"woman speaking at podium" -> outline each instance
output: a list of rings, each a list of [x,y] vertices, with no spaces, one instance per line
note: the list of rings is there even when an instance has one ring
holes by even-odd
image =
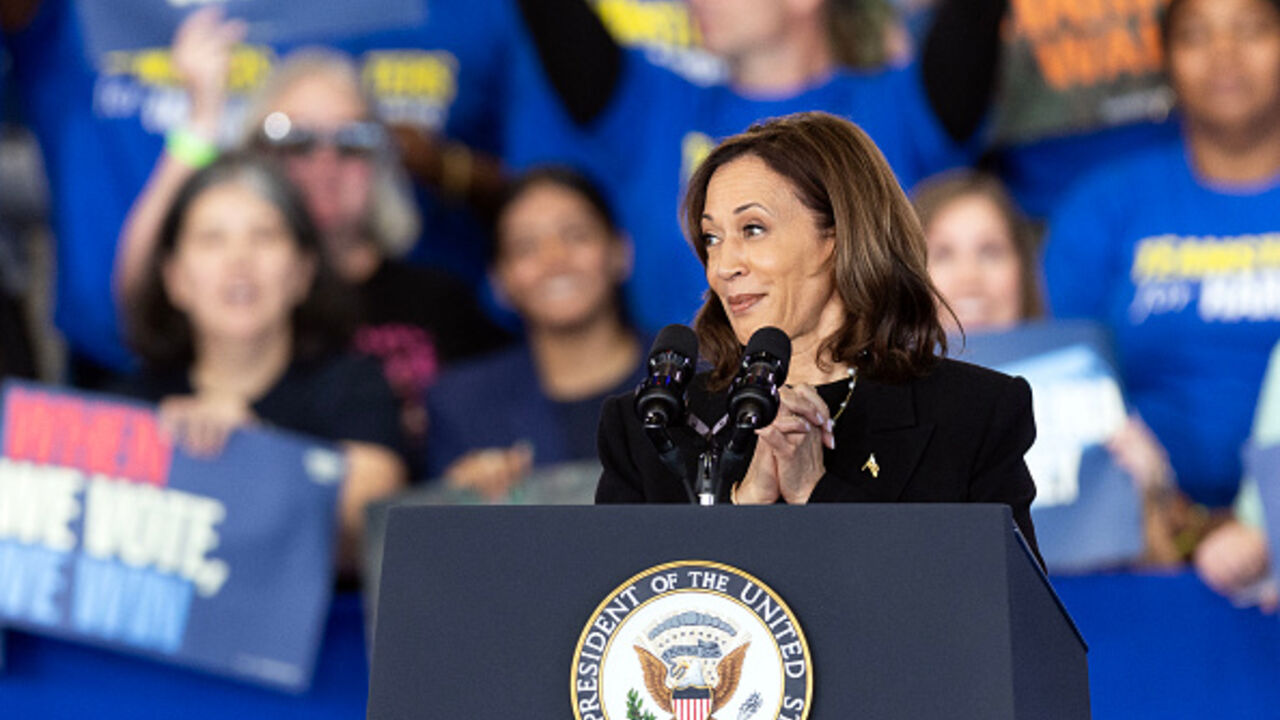
[[[761,327],[780,327],[791,339],[790,370],[776,419],[761,430],[742,480],[720,490],[720,500],[740,504],[832,502],[974,502],[1007,504],[1028,543],[1036,548],[1029,508],[1036,489],[1022,457],[1036,437],[1029,388],[1024,380],[944,358],[947,338],[938,320],[939,295],[928,278],[923,230],[886,161],[867,135],[851,122],[823,113],[801,113],[761,123],[723,142],[702,163],[689,182],[684,209],[684,227],[705,270],[710,292],[694,323],[703,359],[711,363],[710,371],[696,375],[688,391],[689,428],[673,427],[670,435],[676,445],[699,443],[695,433],[715,433],[727,406],[726,394],[749,338]],[[685,481],[666,468],[638,418],[630,395],[613,397],[604,404],[598,439],[603,471],[596,498],[599,503],[688,503]]]

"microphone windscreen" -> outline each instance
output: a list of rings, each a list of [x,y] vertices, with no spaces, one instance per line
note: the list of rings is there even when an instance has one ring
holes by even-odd
[[[780,361],[777,380],[779,384],[785,382],[789,367],[789,362],[791,355],[791,342],[786,333],[776,327],[766,326],[757,330],[751,337],[746,347],[744,357],[750,357],[759,353],[764,353]]]
[[[649,356],[651,357],[665,351],[672,351],[688,359],[696,364],[698,357],[698,340],[694,331],[685,325],[677,324],[671,324],[663,328],[658,334],[652,346]]]

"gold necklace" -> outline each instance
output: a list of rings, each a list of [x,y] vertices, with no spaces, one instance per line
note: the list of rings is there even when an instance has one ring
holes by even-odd
[[[856,385],[857,375],[856,367],[849,367],[848,372],[849,379],[848,386],[848,390],[838,409],[831,419],[833,425],[838,421],[848,405],[852,397]]]

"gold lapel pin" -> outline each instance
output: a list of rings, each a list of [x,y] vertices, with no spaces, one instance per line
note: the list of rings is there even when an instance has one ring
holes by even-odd
[[[865,471],[869,471],[873,478],[878,478],[880,467],[876,461],[874,453],[871,453],[866,462],[862,467],[861,470]]]

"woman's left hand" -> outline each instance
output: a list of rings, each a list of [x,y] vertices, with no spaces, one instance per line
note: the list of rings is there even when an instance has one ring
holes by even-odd
[[[219,454],[233,430],[254,420],[253,414],[247,403],[238,398],[205,394],[184,396],[171,396],[163,399],[158,407],[160,423],[187,452],[196,457],[209,458]]]
[[[758,431],[759,441],[763,452],[759,453],[759,460],[774,463],[779,490],[782,497],[788,504],[805,504],[817,483],[825,473],[823,447],[834,448],[833,424],[828,415],[826,404],[811,385],[794,385],[780,389],[780,407],[778,416],[771,425]]]

